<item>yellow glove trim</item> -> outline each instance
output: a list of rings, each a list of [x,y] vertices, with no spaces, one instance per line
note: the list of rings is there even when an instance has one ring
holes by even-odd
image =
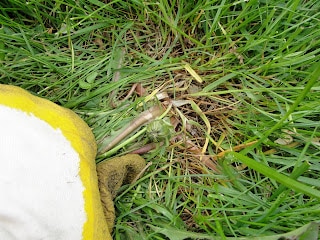
[[[88,240],[96,239],[94,240],[111,240],[111,238],[105,218],[100,200],[100,196],[97,184],[96,166],[94,161],[97,149],[95,139],[90,129],[82,119],[73,112],[44,99],[37,97],[18,87],[0,84],[0,104],[2,104],[31,114],[43,120],[56,129],[60,129],[63,134],[70,142],[72,146],[79,154],[81,160],[79,174],[85,188],[83,194],[85,201],[85,209],[87,216],[87,221],[83,227],[83,239]]]

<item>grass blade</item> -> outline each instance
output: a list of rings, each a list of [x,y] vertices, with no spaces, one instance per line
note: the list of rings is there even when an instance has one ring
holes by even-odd
[[[287,187],[297,192],[299,192],[318,199],[319,201],[320,199],[320,191],[317,190],[311,187],[301,183],[285,175],[278,172],[274,169],[266,166],[265,165],[239,153],[233,152],[231,153],[230,153],[233,157],[235,159],[242,162],[243,163],[254,170],[268,177],[277,181]]]

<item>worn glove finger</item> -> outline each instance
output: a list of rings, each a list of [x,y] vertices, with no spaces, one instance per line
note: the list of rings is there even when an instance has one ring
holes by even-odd
[[[113,200],[116,196],[117,192],[122,185],[131,183],[135,178],[143,169],[145,166],[145,160],[137,154],[130,154],[114,158],[97,164],[98,183],[100,192],[101,200],[103,206],[104,212],[109,227],[110,233],[114,225],[115,215],[115,210]]]

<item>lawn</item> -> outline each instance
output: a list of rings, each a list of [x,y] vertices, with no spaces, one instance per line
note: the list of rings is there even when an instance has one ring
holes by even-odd
[[[237,1],[221,0],[173,0],[145,1],[61,0],[57,1],[39,0],[2,0],[0,4],[0,83],[16,85],[73,110],[89,124],[97,139],[99,150],[97,162],[132,152],[139,152],[146,160],[148,164],[140,179],[133,184],[122,186],[115,201],[117,217],[113,234],[114,239],[296,239],[317,240],[320,217],[320,0],[241,0]]]

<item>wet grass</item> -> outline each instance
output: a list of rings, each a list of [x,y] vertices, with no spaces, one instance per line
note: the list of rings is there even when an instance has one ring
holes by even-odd
[[[100,149],[97,161],[143,148],[153,142],[153,149],[142,154],[151,165],[135,184],[123,188],[116,199],[117,217],[114,239],[224,239],[228,237],[260,237],[288,232],[319,219],[320,123],[319,82],[320,56],[320,4],[316,1],[185,1],[107,1],[37,1],[5,0],[0,3],[0,83],[16,85],[74,110],[92,127]],[[103,148],[129,124],[154,106],[160,106],[165,112],[151,129],[147,123],[140,126],[112,150],[104,153]]]

